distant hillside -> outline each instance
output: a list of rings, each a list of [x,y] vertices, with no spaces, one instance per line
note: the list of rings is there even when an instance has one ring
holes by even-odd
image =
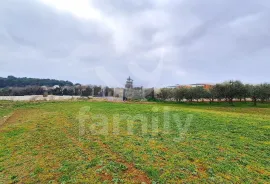
[[[0,77],[0,88],[11,87],[17,87],[34,86],[52,86],[56,85],[63,86],[72,86],[73,84],[72,82],[68,81],[59,80],[51,79],[46,79],[28,78],[24,77],[22,78],[18,78],[13,76],[9,76],[6,78]]]

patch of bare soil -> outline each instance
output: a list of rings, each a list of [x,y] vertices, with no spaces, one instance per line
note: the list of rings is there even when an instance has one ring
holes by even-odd
[[[0,129],[3,125],[4,127],[4,125],[12,115],[11,113],[10,115],[4,116],[4,117],[0,119]]]
[[[136,183],[143,183],[150,184],[151,182],[151,181],[147,175],[142,171],[136,168],[134,164],[132,163],[127,162],[127,161],[120,157],[120,155],[112,151],[109,146],[105,144],[101,141],[100,140],[96,140],[97,143],[103,148],[105,152],[109,153],[115,157],[117,161],[118,162],[126,166],[128,170],[124,171],[126,175],[127,175],[131,176],[133,181]]]
[[[3,118],[0,122],[0,128],[8,124],[18,123],[22,121],[20,120],[23,120],[23,118],[29,116],[27,115],[32,115],[32,116],[36,114],[37,112],[37,110],[31,109],[18,109],[20,110],[15,110],[14,112],[7,116]]]
[[[104,152],[109,153],[115,158],[116,158],[116,161],[126,166],[128,170],[124,171],[124,174],[130,176],[130,177],[134,182],[135,183],[142,183],[149,184],[152,182],[151,181],[146,174],[142,171],[136,168],[134,164],[128,162],[122,158],[120,156],[118,153],[112,151],[111,148],[100,140],[96,138],[95,142],[98,143],[99,146],[104,149]],[[76,146],[77,146],[82,150],[85,155],[87,155],[89,160],[92,160],[90,151],[86,148],[84,146],[77,138],[73,136],[64,128],[63,127],[64,132],[71,141],[72,139],[72,143]],[[112,176],[106,173],[100,173],[100,177],[105,181],[106,180],[112,180]],[[62,119],[61,122],[64,122]]]

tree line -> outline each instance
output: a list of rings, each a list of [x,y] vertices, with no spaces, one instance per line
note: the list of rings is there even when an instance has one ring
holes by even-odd
[[[15,96],[36,95],[45,95],[43,96],[52,95],[56,95],[61,96],[65,95],[74,96],[113,96],[114,90],[113,88],[106,87],[104,88],[100,86],[92,85],[94,86],[87,86],[77,85],[75,86],[57,86],[53,87],[37,86],[16,87],[12,87],[4,88],[0,89],[0,96]]]
[[[60,80],[50,79],[46,79],[28,78],[24,77],[22,78],[18,78],[13,76],[9,76],[6,78],[0,77],[0,88],[13,87],[18,87],[35,86],[47,86],[51,87],[55,85],[64,86],[72,86],[75,84],[71,83],[73,82]]]
[[[229,81],[221,83],[214,85],[208,89],[204,89],[204,88],[199,86],[197,87],[189,87],[167,88],[162,88],[157,96],[160,100],[181,102],[182,101],[203,101],[207,100],[211,103],[215,101],[226,101],[232,104],[235,100],[242,101],[252,100],[255,106],[259,100],[261,102],[266,102],[270,100],[270,84],[266,83],[254,85],[250,84],[244,84],[240,81],[236,80],[237,81]]]
[[[200,86],[195,87],[191,87],[185,86],[174,88],[164,88],[160,89],[158,93],[154,92],[154,88],[145,89],[143,95],[144,93],[144,98],[152,100],[158,99],[164,101],[174,101],[178,102],[187,101],[193,102],[194,101],[208,101],[211,103],[215,101],[225,101],[229,103],[233,104],[234,101],[253,101],[255,106],[259,100],[261,102],[266,102],[270,100],[270,84],[266,83],[253,85],[254,84],[245,84],[240,81],[236,80],[235,81],[231,80],[211,86],[208,90]],[[0,78],[0,96],[13,96],[36,95],[60,95],[83,96],[114,96],[114,88],[104,87],[93,85],[83,86],[79,84],[74,84],[68,81],[60,81],[52,79],[44,79],[22,78],[18,78],[11,76],[6,77],[8,78]]]

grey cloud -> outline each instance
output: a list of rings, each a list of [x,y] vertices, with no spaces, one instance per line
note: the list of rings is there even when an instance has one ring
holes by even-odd
[[[106,14],[110,14],[115,16],[115,14],[121,14],[119,15],[128,14],[135,14],[141,11],[142,11],[153,8],[153,4],[154,5],[151,1],[139,0],[116,0],[112,1],[104,0],[93,0],[93,5],[98,8],[103,10]]]
[[[20,76],[56,78],[85,83],[102,84],[109,83],[96,74],[95,67],[102,68],[120,83],[124,83],[125,78],[130,75],[134,78],[138,85],[149,85],[148,79],[143,79],[142,73],[151,73],[159,63],[161,56],[161,50],[164,50],[164,63],[158,85],[172,85],[178,83],[215,82],[231,79],[238,79],[248,82],[269,82],[270,75],[267,69],[270,65],[269,61],[270,25],[270,2],[263,0],[254,1],[250,0],[180,0],[160,1],[148,0],[141,1],[119,0],[112,1],[106,0],[91,0],[92,4],[102,14],[102,19],[96,20],[79,18],[69,12],[60,11],[44,4],[37,0],[12,0],[0,2],[0,21],[1,25],[0,32],[0,62],[1,66],[0,75],[5,76],[10,74]],[[259,66],[261,70],[254,70],[254,66]],[[136,63],[136,67],[132,68],[132,63]]]
[[[55,56],[55,53],[59,53],[62,57],[65,52],[67,56],[71,49],[74,49],[78,45],[85,42],[98,42],[101,40],[102,36],[99,35],[96,29],[96,25],[91,22],[83,23],[82,21],[78,20],[71,15],[64,13],[60,13],[53,10],[38,2],[30,1],[25,1],[21,3],[23,1],[12,1],[13,3],[8,2],[10,1],[0,2],[4,4],[4,13],[2,22],[2,26],[4,26],[7,32],[15,43],[22,46],[29,46],[42,52],[47,56],[51,54]],[[84,33],[82,29],[87,29],[89,33]]]

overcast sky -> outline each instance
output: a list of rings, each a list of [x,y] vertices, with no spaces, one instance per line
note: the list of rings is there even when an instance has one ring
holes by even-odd
[[[0,0],[0,76],[5,77],[9,75],[24,77],[52,78],[67,80],[84,84],[99,84],[113,86],[122,86],[129,75],[134,79],[135,85],[154,86],[165,86],[177,84],[200,83],[214,83],[232,79],[237,79],[250,83],[270,82],[270,0],[264,0]]]

